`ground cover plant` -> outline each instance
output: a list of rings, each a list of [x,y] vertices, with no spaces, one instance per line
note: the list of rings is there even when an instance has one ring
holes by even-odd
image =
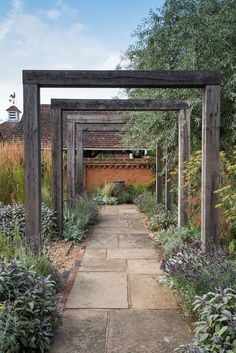
[[[215,288],[223,289],[229,286],[236,289],[236,260],[229,258],[228,254],[224,252],[208,254],[206,253],[197,246],[187,245],[185,244],[177,251],[165,257],[161,264],[161,268],[170,280],[173,286],[180,291],[183,297],[186,308],[190,311],[192,311],[193,304],[197,295],[202,295],[215,290]]]
[[[183,353],[234,353],[236,350],[236,290],[232,288],[228,287],[224,289],[219,289],[215,291],[207,293],[202,296],[197,297],[194,303],[194,309],[199,321],[196,322],[195,327],[195,336],[193,344],[182,346],[177,349],[176,352]]]
[[[146,191],[151,190],[152,190],[155,185],[154,185],[152,181],[151,183],[142,185],[136,184],[132,184],[127,186],[123,183],[115,182],[109,182],[111,183],[106,183],[97,189],[95,193],[95,199],[101,204],[113,205],[118,204],[130,203],[134,203],[135,198],[139,195]]]
[[[99,215],[99,209],[98,205],[97,200],[85,194],[78,199],[76,203],[76,207],[68,208],[64,209],[64,222],[63,235],[64,239],[78,242],[82,240],[87,234],[87,229],[89,225],[95,224],[97,219]]]
[[[156,203],[156,197],[154,193],[150,191],[146,191],[135,197],[134,202],[137,206],[141,212],[146,214],[147,218],[148,225],[150,230],[154,232],[159,230],[166,229],[171,226],[176,226],[177,222],[177,215],[176,210],[170,211],[166,209],[164,205]]]
[[[0,345],[2,353],[6,353],[13,352],[17,353],[30,352],[44,352],[48,351],[52,343],[55,331],[60,323],[61,317],[58,305],[58,299],[56,296],[56,283],[49,277],[40,276],[34,271],[25,266],[21,262],[14,259],[10,261],[0,260],[0,299],[1,307],[0,320],[1,334],[0,332],[1,341]]]
[[[155,240],[161,245],[165,255],[170,255],[170,254],[175,252],[179,249],[185,244],[193,244],[201,246],[200,245],[200,233],[198,229],[194,228],[181,227],[181,228],[171,225],[166,229],[162,229],[154,233]]]
[[[0,205],[0,229],[8,235],[12,236],[17,232],[23,240],[25,232],[25,213],[24,206],[15,204],[13,205]],[[55,216],[53,212],[50,208],[43,204],[42,207],[42,234],[45,239],[53,239],[56,234],[56,229]]]

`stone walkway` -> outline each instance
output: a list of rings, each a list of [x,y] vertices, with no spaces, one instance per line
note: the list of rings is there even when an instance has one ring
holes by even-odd
[[[51,353],[170,353],[181,344],[191,342],[191,335],[184,318],[179,312],[176,299],[172,291],[166,286],[158,282],[161,278],[160,263],[161,252],[152,241],[135,205],[121,205],[103,207],[101,217],[92,234],[77,276],[68,299],[64,316],[63,325],[59,331]]]

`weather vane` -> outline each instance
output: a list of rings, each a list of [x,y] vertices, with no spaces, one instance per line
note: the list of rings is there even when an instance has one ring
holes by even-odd
[[[9,102],[11,102],[14,106],[16,103],[16,94],[15,91],[12,95],[11,93],[10,96]]]

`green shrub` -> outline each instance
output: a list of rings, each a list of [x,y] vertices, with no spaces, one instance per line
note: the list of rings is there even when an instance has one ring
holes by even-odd
[[[120,204],[131,203],[132,201],[132,200],[128,191],[124,190],[122,191],[121,191],[117,198],[118,200],[118,204]]]
[[[19,332],[21,325],[18,318],[15,314],[13,310],[9,305],[5,307],[2,304],[2,309],[0,313],[0,352],[3,353],[19,353],[20,351],[20,345],[18,341]]]
[[[99,215],[99,210],[98,206],[96,202],[94,202],[94,199],[85,194],[86,195],[81,196],[77,202],[77,207],[80,213],[86,215],[88,222],[87,220],[87,224],[91,225],[96,223],[97,219]]]
[[[136,204],[140,211],[141,212],[145,213],[149,216],[153,215],[153,214],[157,213],[158,207],[156,201],[155,195],[151,192],[149,191],[147,191],[139,195],[134,199],[134,203]]]
[[[195,337],[193,345],[182,346],[176,351],[183,353],[199,352],[204,353],[232,353],[236,352],[236,293],[235,289],[229,288],[214,291],[197,298],[194,304],[194,310],[200,320],[195,325]],[[190,350],[194,348],[196,350]]]
[[[17,257],[20,261],[25,267],[33,269],[37,274],[41,276],[46,277],[50,276],[51,279],[55,282],[56,286],[56,290],[60,290],[63,286],[63,282],[61,277],[59,273],[54,265],[49,259],[47,256],[43,255],[38,256],[34,254],[30,254],[28,251],[22,250]]]
[[[118,199],[116,197],[108,196],[96,196],[94,199],[95,202],[100,205],[117,205],[118,203]]]
[[[180,248],[186,243],[195,243],[199,241],[200,239],[200,234],[197,230],[186,228],[179,228],[175,226],[171,225],[168,229],[162,229],[155,233],[155,238],[157,242],[161,245],[164,251],[165,255],[169,255],[174,252]]]
[[[169,211],[164,209],[160,207],[156,214],[151,215],[148,219],[148,223],[149,227],[152,231],[158,231],[162,229],[166,229],[171,226],[175,226],[177,223],[177,217],[176,212]]]
[[[8,262],[0,260],[0,302],[4,303],[3,317],[5,311],[11,314],[18,326],[17,333],[14,338],[20,347],[18,352],[44,352],[50,349],[53,337],[56,329],[60,323],[61,316],[58,307],[58,300],[55,294],[55,282],[48,277],[44,277],[40,276],[33,271],[29,269],[20,262],[15,260]],[[4,326],[7,321],[2,320],[1,325]],[[8,328],[5,325],[4,331]]]
[[[25,231],[25,213],[24,206],[15,204],[16,205],[0,205],[0,231],[2,231],[8,235],[12,237],[17,232],[23,240],[24,239]],[[55,216],[53,211],[49,208],[43,204],[42,209],[42,233],[44,238],[49,239],[56,237],[56,229]]]
[[[146,192],[149,192],[154,193],[155,189],[155,179],[153,183],[153,181],[147,184],[132,184],[127,187],[127,190],[130,195],[130,199],[132,200],[132,203],[137,196]]]
[[[126,186],[122,183],[115,183],[110,182],[112,183],[106,183],[102,186],[97,189],[96,194],[96,201],[97,199],[100,204],[107,204],[107,205],[127,203],[134,203],[135,198],[136,198],[141,194],[146,192],[150,192],[150,194],[153,188],[153,184],[152,183],[143,185],[135,184],[131,184],[133,185]]]
[[[16,250],[12,238],[6,235],[6,233],[2,231],[1,233],[0,231],[0,259],[11,259],[15,256]]]
[[[68,208],[64,210],[64,218],[63,235],[64,239],[78,242],[82,240],[86,235],[87,234],[86,227],[88,223],[88,218],[86,215],[82,214],[80,210],[76,208]]]
[[[62,281],[60,276],[57,270],[53,264],[48,258],[47,256],[43,255],[37,255],[29,252],[29,250],[26,251],[19,236],[15,235],[14,238],[7,236],[3,231],[0,235],[0,259],[5,260],[11,260],[14,258],[20,260],[22,264],[29,268],[33,268],[37,274],[45,277],[50,275],[57,285],[57,289],[62,287]]]
[[[226,253],[210,254],[204,252],[196,246],[190,245],[184,245],[177,251],[168,256],[162,261],[161,268],[166,274],[172,283],[181,293],[183,297],[185,306],[188,311],[192,311],[192,305],[196,295],[200,296],[213,291],[217,288],[225,289],[227,286],[236,287],[236,261],[229,258]]]
[[[95,223],[99,215],[99,210],[97,202],[93,199],[85,195],[79,198],[77,203],[77,207],[70,208],[66,208],[64,212],[64,222],[63,237],[68,240],[79,242],[86,236],[88,226]]]

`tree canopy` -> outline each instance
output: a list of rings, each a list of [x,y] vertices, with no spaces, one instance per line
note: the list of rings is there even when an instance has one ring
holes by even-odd
[[[202,70],[207,69],[220,70],[222,75],[221,108],[221,148],[228,148],[236,143],[236,114],[235,109],[236,59],[236,0],[166,0],[164,6],[160,9],[150,11],[148,17],[144,19],[133,34],[134,43],[127,49],[119,68],[153,70],[182,70],[187,69]],[[131,141],[145,141],[153,147],[157,138],[164,144],[168,146],[172,145],[176,142],[177,130],[177,124],[176,113],[136,113],[136,123],[127,127],[126,140]],[[199,147],[201,132],[201,90],[161,90],[133,89],[128,91],[129,98],[152,98],[172,99],[176,98],[188,100],[192,108],[192,136],[194,144]]]

